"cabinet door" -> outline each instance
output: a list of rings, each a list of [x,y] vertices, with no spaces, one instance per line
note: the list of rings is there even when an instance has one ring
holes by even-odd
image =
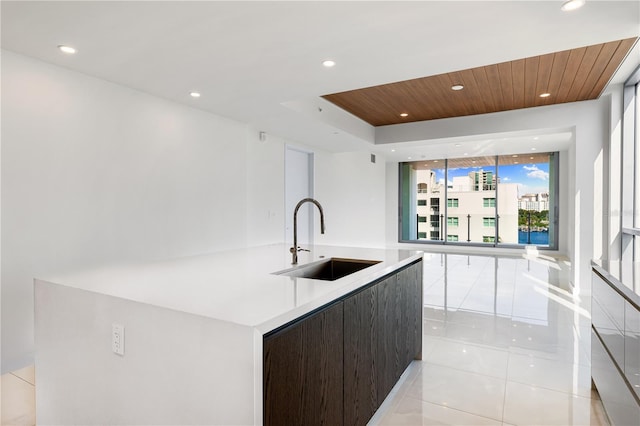
[[[265,337],[263,350],[264,356],[264,425],[341,425],[343,421],[343,303],[339,302],[272,335]]]
[[[366,425],[378,407],[375,368],[377,364],[375,360],[377,349],[377,286],[373,286],[347,298],[344,303],[344,425]]]
[[[400,349],[402,373],[412,360],[422,358],[422,309],[423,305],[422,276],[422,261],[403,270],[398,273],[398,284],[401,294],[400,298],[402,318],[401,319],[401,331],[402,335],[399,341],[401,345]]]
[[[378,296],[378,337],[376,359],[378,364],[376,368],[377,380],[377,390],[378,404],[381,404],[393,387],[402,373],[400,355],[399,341],[401,337],[400,329],[402,320],[401,304],[400,300],[401,294],[399,290],[397,275],[394,275],[377,284]]]
[[[378,404],[382,403],[397,381],[413,359],[421,359],[422,353],[422,261],[409,267],[378,284],[378,314],[377,371],[378,379],[377,388]]]

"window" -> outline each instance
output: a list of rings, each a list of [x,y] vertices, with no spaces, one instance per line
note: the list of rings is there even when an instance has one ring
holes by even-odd
[[[447,235],[447,241],[453,242],[458,241],[458,235]]]
[[[483,217],[483,226],[486,227],[495,227],[496,221],[495,217]],[[483,238],[483,242],[487,242],[485,241],[484,240],[484,236]]]
[[[459,209],[449,213],[455,213],[455,217],[460,217],[458,234],[462,234],[461,239],[469,242],[479,244],[483,243],[483,235],[487,232],[483,217],[495,216],[495,207],[486,207],[483,199],[496,198],[496,172],[495,157],[469,157],[448,160],[448,180],[450,184],[448,190],[448,197],[456,198],[461,201]]]
[[[426,239],[427,237],[427,233],[425,232],[418,232],[418,238],[421,239]]]
[[[622,173],[621,194],[622,203],[621,244],[621,260],[627,267],[632,268],[631,264],[640,260],[640,120],[640,66],[635,71],[624,84],[623,95],[623,116],[621,164]]]
[[[419,239],[418,235],[426,235],[422,242],[433,241],[443,245],[450,241],[449,235],[458,236],[458,242],[472,245],[517,246],[532,244],[542,248],[558,249],[559,153],[541,153],[528,151],[508,155],[458,158],[442,160],[425,160],[400,164],[400,224],[399,241],[414,241]],[[640,224],[640,211],[637,218]]]
[[[498,173],[499,177],[498,188],[499,242],[504,243],[531,244],[540,247],[554,247],[556,243],[556,235],[557,218],[548,213],[556,212],[558,187],[557,175],[558,171],[557,153],[528,153],[502,156],[498,158]],[[519,189],[514,182],[523,183]]]

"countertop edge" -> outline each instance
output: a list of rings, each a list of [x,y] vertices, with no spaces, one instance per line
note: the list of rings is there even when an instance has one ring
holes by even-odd
[[[422,260],[424,252],[418,252],[386,268],[359,280],[354,284],[342,287],[336,291],[314,301],[298,307],[286,313],[254,326],[255,329],[264,335],[297,319],[305,316],[323,307],[341,299],[394,272],[408,265]]]

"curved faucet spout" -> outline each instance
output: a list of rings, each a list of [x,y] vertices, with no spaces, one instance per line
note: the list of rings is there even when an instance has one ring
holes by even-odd
[[[298,202],[294,210],[293,227],[294,225],[293,246],[290,250],[292,254],[292,264],[296,265],[298,261],[298,258],[297,254],[299,250],[297,243],[297,214],[299,209],[304,203],[309,202],[313,203],[318,207],[320,214],[321,234],[325,233],[324,211],[322,207],[318,201],[312,198],[305,198]]]

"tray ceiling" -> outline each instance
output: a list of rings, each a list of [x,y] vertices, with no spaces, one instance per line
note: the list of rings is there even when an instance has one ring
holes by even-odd
[[[375,127],[379,126],[495,112],[594,99],[598,98],[613,75],[639,38],[630,38],[511,61],[415,79],[331,94],[322,97]],[[451,90],[454,85],[465,86],[462,90]],[[539,97],[546,92],[548,97]]]

